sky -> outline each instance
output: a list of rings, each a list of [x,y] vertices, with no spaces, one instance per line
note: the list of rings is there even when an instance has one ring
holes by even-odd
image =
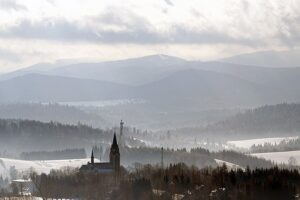
[[[0,0],[0,72],[7,72],[41,62],[53,62],[60,60],[100,61],[121,59],[156,54],[164,54],[181,57],[190,60],[213,60],[244,53],[268,50],[286,50],[298,48],[300,43],[300,0],[294,0],[177,0],[44,0]]]

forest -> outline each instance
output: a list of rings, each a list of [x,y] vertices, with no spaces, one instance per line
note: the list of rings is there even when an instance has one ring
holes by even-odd
[[[7,104],[0,104],[0,118],[7,119],[22,119],[42,121],[43,122],[58,121],[61,123],[72,124],[76,125],[79,121],[84,124],[92,125],[96,127],[104,126],[107,122],[103,118],[96,114],[89,113],[82,110],[73,106],[63,105],[56,103],[11,103]]]
[[[30,175],[36,189],[34,194],[40,196],[44,199],[51,198],[99,199],[130,200],[170,200],[177,197],[184,200],[205,200],[209,199],[218,200],[294,200],[299,191],[300,177],[298,170],[291,170],[274,167],[267,169],[261,169],[229,170],[226,165],[220,167],[214,168],[209,167],[200,169],[194,166],[190,167],[182,163],[171,164],[163,168],[151,165],[145,165],[130,171],[122,169],[121,180],[119,183],[119,187],[115,187],[110,174],[102,174],[84,173],[74,169],[52,170],[49,175],[43,174],[39,175],[34,172]],[[3,194],[8,191],[2,191]]]
[[[274,152],[292,151],[300,150],[300,138],[296,138],[298,139],[284,140],[277,144],[265,143],[262,145],[259,144],[251,146],[251,152],[253,153],[257,153]]]
[[[188,127],[182,127],[175,130],[174,131],[175,134],[206,138],[217,141],[249,139],[265,137],[276,137],[299,136],[300,122],[300,104],[296,103],[282,103],[280,104],[270,105],[266,105],[254,108],[241,109],[238,113],[220,120],[217,122],[208,123],[208,124],[200,126]]]
[[[38,151],[26,152],[22,152],[20,155],[20,159],[25,160],[54,160],[73,159],[87,158],[86,152],[84,148],[78,149],[74,148],[76,149],[67,149],[51,151]]]
[[[248,167],[252,169],[259,168],[269,168],[275,166],[272,162],[259,158],[233,151],[223,150],[224,151],[211,152],[205,149],[201,148],[194,148],[189,151],[185,149],[164,149],[163,154],[164,160],[164,164],[168,165],[172,163],[178,163],[182,162],[189,166],[196,166],[200,168],[211,166],[216,167],[217,165],[215,159],[223,160],[225,161],[234,163],[238,165],[242,168]],[[137,147],[131,148],[125,147],[121,147],[120,150],[122,152],[121,161],[124,165],[128,165],[130,166],[134,165],[155,164],[160,164],[161,160],[161,148],[149,147]],[[107,148],[105,155],[107,159],[109,150]]]
[[[48,151],[53,151],[59,149],[72,148],[76,147],[79,148],[83,148],[89,146],[93,142],[97,142],[107,144],[111,142],[112,138],[113,130],[96,129],[86,125],[79,123],[75,125],[69,125],[51,121],[52,122],[43,122],[31,120],[2,119],[1,119],[0,120],[0,133],[1,137],[0,146],[1,151],[6,151],[15,156],[22,152],[43,150]]]
[[[284,104],[271,105],[267,105],[253,109],[249,109],[225,120],[219,122],[207,127],[205,130],[209,132],[233,132],[233,133],[253,135],[258,134],[265,133],[266,136],[268,134],[284,136],[283,135],[292,133],[299,134],[300,124],[300,104],[292,104],[282,103]]]

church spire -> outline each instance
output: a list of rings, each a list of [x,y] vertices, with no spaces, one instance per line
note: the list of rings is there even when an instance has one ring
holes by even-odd
[[[93,150],[92,148],[91,159],[91,164],[94,164],[94,157]]]
[[[110,153],[109,158],[110,156],[110,162],[114,171],[115,184],[116,183],[117,183],[119,179],[120,171],[120,154],[118,145],[117,140],[115,132],[114,134],[113,141],[111,146]]]
[[[116,137],[116,133],[114,133],[113,142],[111,147],[112,149],[116,149],[117,148],[118,150],[118,145]]]
[[[116,156],[117,155],[119,156],[120,155],[119,148],[116,137],[116,134],[114,133],[113,141],[111,146],[110,153],[110,161],[112,161],[112,157]]]
[[[123,129],[124,124],[123,120],[121,120],[120,125],[120,129],[119,144],[122,146],[124,146]]]

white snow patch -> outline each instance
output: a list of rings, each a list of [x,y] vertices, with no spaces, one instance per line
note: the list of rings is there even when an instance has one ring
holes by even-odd
[[[294,136],[292,137],[281,137],[267,138],[263,138],[253,139],[245,140],[227,141],[228,148],[229,147],[236,148],[240,148],[249,149],[254,145],[264,145],[265,143],[269,143],[275,145],[273,144],[278,144],[283,141],[287,141],[295,139],[299,138],[297,137],[299,136]]]
[[[79,167],[84,164],[88,164],[86,163],[90,161],[90,159],[80,159],[60,160],[39,160],[33,161],[21,160],[4,158],[0,158],[0,174],[5,176],[5,175],[9,174],[9,169],[14,166],[19,172],[25,172],[32,168],[38,173],[48,173],[53,169],[59,169],[63,167],[75,167],[73,168]],[[96,160],[98,163],[97,159]]]
[[[297,163],[297,165],[300,165],[300,151],[287,151],[285,152],[277,152],[259,153],[252,154],[250,155],[255,156],[261,158],[265,158],[263,159],[274,161],[275,163],[282,164],[288,164],[289,159],[290,157],[294,157],[296,159]]]
[[[218,165],[219,166],[223,166],[221,165],[226,164],[226,166],[227,166],[229,170],[235,170],[240,169],[244,170],[244,168],[236,164],[222,160],[216,159],[214,159]]]

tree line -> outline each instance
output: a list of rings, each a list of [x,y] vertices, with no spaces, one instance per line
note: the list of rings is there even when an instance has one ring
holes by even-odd
[[[52,170],[49,175],[43,174],[39,175],[35,173],[31,173],[31,178],[36,187],[35,195],[43,197],[43,199],[52,198],[58,199],[62,198],[89,199],[132,200],[170,200],[176,197],[180,197],[185,200],[250,200],[294,200],[298,194],[300,185],[300,176],[298,170],[283,169],[276,166],[268,169],[259,168],[251,170],[250,168],[234,170],[230,170],[224,165],[216,168],[208,167],[200,169],[194,166],[188,166],[183,163],[171,164],[163,168],[152,165],[144,165],[129,172],[122,167],[121,180],[117,186],[112,181],[112,175],[103,173],[83,173],[76,169]]]
[[[251,146],[251,152],[254,153],[274,152],[291,151],[300,150],[300,138],[296,138],[298,139],[284,140],[277,144],[267,143],[262,144],[254,145]]]
[[[300,104],[293,104],[281,103],[283,104],[271,105],[267,105],[253,109],[250,109],[240,113],[228,119],[211,125],[205,128],[205,131],[216,132],[232,132],[240,134],[250,133],[255,134],[264,133],[266,134],[271,133],[275,133],[283,135],[285,133],[294,133],[299,134],[300,126]]]
[[[181,149],[177,149],[163,148],[163,161],[166,166],[172,163],[177,163],[181,162],[185,163],[190,166],[196,166],[200,168],[211,166],[216,167],[217,165],[215,159],[223,160],[229,162],[233,163],[242,167],[243,168],[250,167],[251,169],[260,168],[269,168],[275,165],[270,161],[241,153],[233,151],[226,150],[214,152],[210,152],[208,149],[200,148],[192,148],[189,152],[186,148]],[[121,161],[124,165],[129,166],[149,164],[161,164],[161,155],[162,151],[161,148],[155,147],[128,147],[120,146],[121,157]],[[108,160],[109,154],[109,148],[107,148],[104,154],[104,158]]]
[[[53,160],[72,159],[82,159],[87,157],[86,152],[84,148],[76,149],[69,149],[50,151],[38,151],[26,152],[22,152],[20,155],[20,159],[27,160]]]

